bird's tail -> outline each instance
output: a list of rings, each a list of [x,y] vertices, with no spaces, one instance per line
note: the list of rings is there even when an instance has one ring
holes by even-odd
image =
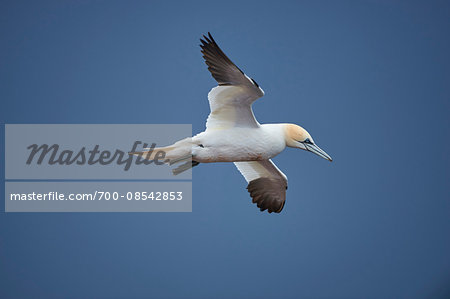
[[[184,163],[172,170],[173,174],[176,175],[181,173],[199,164],[198,162],[192,161],[192,138],[188,137],[177,142],[171,145],[165,147],[153,148],[144,148],[144,151],[136,152],[129,152],[130,155],[138,156],[146,160],[153,160],[159,157],[156,155],[162,155],[159,153],[164,152],[165,156],[163,162],[169,165]]]

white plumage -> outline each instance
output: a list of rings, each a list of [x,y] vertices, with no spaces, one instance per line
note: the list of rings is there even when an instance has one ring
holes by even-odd
[[[332,162],[332,158],[317,146],[308,132],[300,126],[292,124],[259,124],[255,118],[252,109],[252,103],[265,94],[255,81],[243,73],[222,51],[209,33],[201,39],[203,56],[210,72],[219,85],[209,92],[208,97],[211,111],[206,121],[206,130],[191,138],[184,139],[164,148],[159,148],[166,152],[167,163],[171,164],[184,163],[173,170],[175,175],[201,163],[224,162],[233,162],[249,184],[247,188],[253,200],[262,211],[266,210],[279,213],[284,207],[286,196],[287,178],[270,159],[274,157],[284,150],[286,146],[310,151]],[[152,159],[145,151],[131,154],[139,155]]]

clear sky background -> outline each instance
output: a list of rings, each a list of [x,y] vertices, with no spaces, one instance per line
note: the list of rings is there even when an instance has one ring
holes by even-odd
[[[319,145],[334,158],[333,164],[305,151],[289,149],[273,159],[289,178],[288,200],[282,214],[261,213],[251,201],[244,180],[232,164],[201,165],[193,172],[193,213],[0,213],[0,297],[6,298],[309,298],[444,298],[450,296],[450,6],[448,1],[318,1],[296,2],[256,1],[252,2],[74,1],[1,1],[0,6],[0,123],[192,123],[194,133],[202,132],[208,112],[207,93],[215,84],[201,57],[198,38],[209,31],[232,60],[261,85],[267,94],[253,105],[259,122],[294,122],[306,127]],[[1,129],[1,162],[4,166],[4,133]]]

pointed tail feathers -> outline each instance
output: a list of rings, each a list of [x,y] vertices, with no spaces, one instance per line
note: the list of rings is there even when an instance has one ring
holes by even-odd
[[[173,174],[176,175],[189,169],[195,166],[192,162],[192,138],[190,137],[181,140],[169,146],[156,148],[153,149],[149,148],[144,148],[144,151],[136,152],[129,152],[130,155],[134,155],[146,160],[153,160],[157,157],[160,162],[161,161],[167,164],[172,165],[179,163],[184,162],[183,167],[179,167],[173,170]],[[161,158],[161,152],[165,153],[163,161]],[[186,167],[191,164],[193,166]]]
[[[169,152],[174,149],[170,146],[166,147],[152,148],[154,149],[148,148],[144,148],[144,151],[134,152],[130,152],[127,154],[140,157],[144,160],[155,160],[155,158],[160,158],[161,154],[161,152],[165,152],[164,159],[163,163],[168,163],[167,154]]]

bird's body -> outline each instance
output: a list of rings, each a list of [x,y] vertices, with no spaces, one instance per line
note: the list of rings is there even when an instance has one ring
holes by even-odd
[[[185,162],[173,170],[175,175],[201,163],[224,162],[233,162],[249,184],[247,188],[253,200],[262,211],[274,212],[279,213],[283,209],[286,197],[287,181],[286,175],[278,169],[271,159],[283,151],[287,146],[310,151],[326,159],[331,161],[330,157],[316,145],[308,132],[301,127],[293,124],[259,124],[255,118],[252,109],[253,102],[264,95],[264,92],[255,81],[246,75],[223,53],[210,34],[201,41],[202,53],[208,68],[218,85],[209,92],[208,97],[211,111],[206,121],[206,130],[192,137],[186,138],[166,147],[158,149],[166,152],[166,162],[171,165]],[[152,154],[148,151],[132,153],[153,160]]]
[[[271,159],[283,151],[286,146],[283,131],[283,124],[264,124],[255,128],[235,127],[231,128],[207,130],[193,137],[192,140],[193,145],[192,152],[192,159],[201,163],[220,162],[254,161]]]

